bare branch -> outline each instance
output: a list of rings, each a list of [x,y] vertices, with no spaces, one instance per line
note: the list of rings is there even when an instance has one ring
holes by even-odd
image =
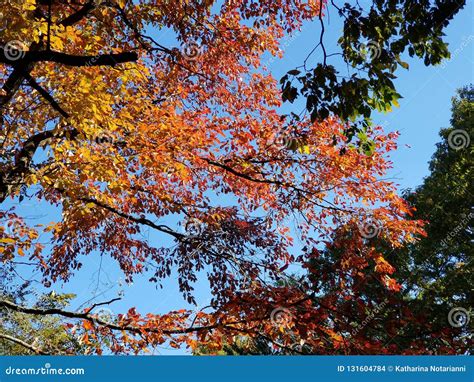
[[[114,298],[108,301],[97,303],[93,304],[89,310],[88,308],[88,312],[90,312],[94,309],[99,306],[108,305],[116,301],[122,300],[121,299],[119,296],[118,298]]]
[[[178,240],[181,240],[185,238],[185,235],[178,233],[171,229],[167,226],[163,225],[158,225],[148,219],[144,218],[137,218],[126,213],[122,212],[115,208],[105,204],[95,199],[91,198],[81,198],[79,199],[87,203],[92,203],[96,205],[128,220],[141,224],[146,225],[164,233],[166,233],[172,236]]]

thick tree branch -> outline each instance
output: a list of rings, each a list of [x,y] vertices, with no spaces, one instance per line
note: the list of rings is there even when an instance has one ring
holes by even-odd
[[[30,73],[33,68],[34,64],[32,63],[27,63],[22,60],[16,61],[16,63],[12,72],[2,87],[3,95],[0,95],[0,109],[6,105],[12,98],[16,92],[22,84],[25,78],[25,73]],[[29,51],[35,51],[41,46],[41,42],[39,43],[32,43],[29,48]],[[4,49],[0,49],[0,55],[5,54]]]
[[[13,97],[15,93],[19,88],[24,80],[24,73],[31,71],[31,64],[30,67],[23,69],[14,69],[4,84],[2,88],[2,94],[0,94],[0,108],[7,104]]]
[[[149,327],[145,328],[129,325],[120,325],[102,320],[102,319],[89,313],[84,312],[76,312],[55,308],[51,308],[45,309],[24,307],[6,300],[0,300],[0,306],[21,313],[46,316],[44,315],[57,315],[68,318],[85,320],[97,325],[116,331],[125,331],[136,334],[151,333],[155,333],[169,335],[187,334],[202,331],[212,330],[213,329],[227,327],[234,330],[240,330],[231,326],[232,325],[240,324],[246,322],[242,320],[231,322],[224,324],[220,322],[211,325],[192,327],[177,329],[165,330],[155,327]]]
[[[24,75],[30,86],[38,92],[44,99],[50,103],[50,105],[64,117],[68,119],[69,115],[66,111],[65,112],[62,108],[48,92],[39,84],[36,81],[29,73],[25,73]]]
[[[114,53],[98,55],[86,55],[82,56],[78,55],[74,55],[56,51],[31,51],[24,52],[24,57],[20,60],[24,63],[47,62],[53,62],[69,66],[81,67],[82,66],[114,66],[121,63],[134,62],[138,60],[138,54],[135,52],[130,52]],[[18,61],[6,55],[4,50],[0,50],[0,63],[10,64],[14,66],[18,65]]]
[[[89,12],[93,10],[95,7],[95,2],[94,0],[90,0],[85,4],[76,12],[70,15],[64,19],[59,22],[58,25],[67,26],[71,26],[80,21],[85,17],[87,16]]]
[[[10,192],[10,185],[17,183],[21,183],[21,180],[28,171],[32,159],[36,151],[42,142],[55,136],[54,130],[48,130],[36,134],[27,139],[20,150],[15,155],[14,163],[0,172],[0,203],[2,203],[8,196]]]

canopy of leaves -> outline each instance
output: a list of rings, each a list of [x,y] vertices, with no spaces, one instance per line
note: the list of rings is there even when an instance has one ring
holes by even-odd
[[[370,118],[374,110],[385,112],[398,105],[398,100],[401,96],[396,90],[393,81],[396,77],[395,73],[399,67],[408,69],[408,64],[402,60],[404,53],[422,58],[426,66],[439,64],[442,60],[450,57],[447,43],[443,40],[444,30],[452,19],[465,5],[464,0],[430,0],[416,1],[394,0],[377,0],[370,2],[342,2],[331,0],[327,5],[326,12],[336,11],[344,20],[343,34],[338,41],[342,52],[327,52],[324,43],[324,19],[320,17],[322,29],[319,42],[315,49],[320,48],[324,59],[313,68],[308,68],[306,64],[298,69],[289,71],[281,80],[284,100],[292,102],[299,96],[306,98],[306,107],[313,121],[326,119],[329,115],[336,115],[342,119],[361,123],[352,125],[347,131],[349,139],[363,127],[367,127],[371,122]],[[338,71],[331,61],[341,56],[348,73]]]
[[[407,191],[405,197],[414,207],[413,218],[427,221],[425,236],[415,243],[393,250],[378,233],[367,244],[371,246],[364,251],[376,250],[385,257],[378,255],[372,259],[379,270],[385,270],[393,275],[402,286],[399,292],[387,292],[381,287],[376,274],[359,252],[351,253],[350,243],[359,235],[357,227],[344,226],[335,231],[333,240],[326,250],[313,257],[307,264],[308,274],[295,285],[296,275],[287,286],[298,287],[314,299],[330,302],[330,306],[321,306],[320,318],[334,323],[342,335],[343,345],[333,350],[338,354],[378,354],[382,353],[403,354],[462,354],[470,350],[472,324],[466,316],[463,322],[454,320],[454,328],[448,318],[452,309],[463,308],[468,312],[474,298],[472,291],[473,279],[473,238],[474,199],[471,190],[474,183],[472,146],[469,137],[473,136],[474,91],[471,85],[460,90],[458,96],[453,99],[451,127],[441,130],[442,142],[438,144],[430,164],[431,173],[415,191]],[[294,347],[289,349],[272,348],[267,340],[257,337],[244,337],[225,345],[218,354],[320,354],[321,348],[303,339],[293,332]],[[361,265],[357,271],[348,266],[348,259],[354,255],[358,257]],[[199,348],[195,354],[207,354],[211,350]]]
[[[61,316],[89,352],[139,353],[159,345],[219,348],[242,335],[261,338],[282,349],[293,349],[295,339],[321,353],[335,352],[346,344],[340,324],[344,318],[328,319],[339,298],[352,299],[347,291],[334,297],[309,296],[298,288],[276,284],[290,265],[307,266],[321,248],[331,244],[335,226],[353,228],[372,220],[380,223],[385,244],[399,249],[422,233],[421,222],[409,218],[410,208],[396,193],[396,186],[384,178],[391,164],[386,155],[396,147],[396,133],[386,134],[377,126],[358,137],[371,145],[368,151],[349,146],[347,132],[351,127],[344,114],[292,121],[290,130],[277,111],[282,101],[277,81],[261,66],[263,54],[279,55],[279,38],[299,28],[304,21],[322,18],[322,1],[277,0],[217,2],[205,0],[195,2],[148,0],[62,1],[8,0],[1,5],[2,19],[8,27],[0,30],[0,84],[1,147],[0,152],[0,262],[13,267],[26,259],[40,275],[45,287],[69,279],[80,270],[84,256],[106,255],[116,260],[128,281],[139,275],[159,284],[173,273],[185,300],[195,303],[193,288],[199,274],[206,274],[213,297],[210,311],[178,310],[163,314],[139,314],[134,307],[110,320],[97,315],[91,306],[80,312],[42,306],[26,307],[12,299],[1,299],[0,306],[21,314]],[[342,262],[332,264],[333,270],[363,278],[368,264],[382,291],[401,288],[390,275],[393,271],[378,249],[368,248],[358,229],[343,244],[348,251]],[[58,212],[58,219],[47,226],[33,223],[22,214],[11,201],[53,206]],[[166,45],[159,32],[172,32],[178,46]],[[150,243],[142,234],[146,228],[156,231],[160,239]],[[295,239],[306,248],[299,257],[290,251]],[[343,287],[342,280],[322,275],[320,280]]]
[[[412,218],[426,221],[425,234],[419,241],[394,250],[385,241],[382,235],[376,235],[373,245],[389,263],[382,258],[375,258],[376,268],[389,270],[401,285],[400,293],[387,294],[382,291],[370,268],[363,268],[362,273],[347,275],[340,271],[348,254],[347,246],[341,245],[353,234],[346,228],[339,229],[330,248],[319,257],[310,262],[309,271],[318,292],[330,295],[336,294],[342,282],[350,291],[351,298],[338,298],[337,311],[344,311],[348,318],[345,324],[354,325],[351,331],[355,344],[366,346],[355,349],[355,353],[373,351],[373,344],[383,344],[383,348],[375,348],[375,352],[412,353],[449,354],[466,352],[471,345],[469,318],[459,328],[450,324],[448,318],[452,309],[463,307],[468,313],[473,300],[472,288],[473,280],[473,238],[474,198],[472,193],[473,177],[473,147],[470,140],[473,135],[474,122],[473,117],[474,106],[473,87],[460,89],[458,96],[453,99],[451,127],[441,130],[442,141],[438,145],[430,163],[430,174],[416,190],[406,192],[405,197],[414,209]],[[335,273],[333,266],[335,262],[340,264]]]
[[[19,312],[0,306],[0,355],[15,355],[52,354],[62,355],[69,354],[83,354],[87,349],[81,346],[78,340],[67,328],[61,318],[51,315],[33,315]],[[17,285],[11,276],[1,270],[0,275],[2,279],[0,299],[12,301],[20,305],[29,304],[35,308],[46,309],[64,309],[75,295],[58,295],[53,292],[35,298],[29,282]],[[31,299],[37,300],[32,304]]]

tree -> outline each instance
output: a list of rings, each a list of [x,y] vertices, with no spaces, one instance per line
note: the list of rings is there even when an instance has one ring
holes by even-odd
[[[70,279],[81,267],[80,256],[99,253],[115,258],[129,281],[141,274],[158,283],[177,267],[180,290],[189,302],[194,302],[193,285],[199,271],[206,270],[213,295],[212,312],[175,311],[160,315],[141,315],[133,308],[112,320],[96,315],[97,302],[79,313],[62,308],[28,307],[8,298],[0,301],[0,306],[18,313],[59,316],[90,350],[99,353],[107,346],[115,353],[138,353],[159,344],[217,349],[242,335],[261,338],[284,349],[308,343],[323,353],[342,347],[342,337],[335,323],[324,319],[334,302],[305,295],[299,288],[275,285],[290,264],[304,265],[333,234],[334,226],[343,222],[354,226],[379,221],[387,244],[399,248],[422,231],[421,222],[407,218],[410,209],[396,193],[396,186],[382,178],[391,164],[385,155],[395,148],[396,134],[386,134],[377,126],[359,132],[356,141],[360,147],[348,144],[353,126],[336,108],[318,118],[287,121],[276,112],[282,101],[276,80],[260,65],[263,53],[278,55],[278,38],[299,28],[305,20],[322,19],[323,1],[236,1],[217,4],[213,1],[188,2],[108,0],[59,1],[11,0],[0,8],[8,29],[2,29],[0,58],[2,142],[0,176],[0,218],[4,222],[0,235],[0,261],[13,266],[26,256],[41,273],[44,286]],[[347,242],[354,252],[343,265],[343,270],[358,270],[362,262],[375,259],[375,275],[383,288],[395,290],[399,287],[380,253],[361,253],[364,243],[360,235]],[[61,219],[46,226],[31,223],[7,202],[12,199],[20,202],[29,199],[52,205],[61,212]],[[146,227],[174,240],[173,246],[153,246],[138,235]],[[409,33],[438,43],[442,27],[430,24]],[[167,47],[158,31],[171,29],[181,47]],[[306,245],[300,257],[290,253],[295,236]],[[425,3],[421,10],[442,10],[448,2],[437,2],[435,7]],[[399,20],[399,6],[393,7],[389,1],[385,10]],[[297,217],[297,233],[289,230],[288,217]],[[430,56],[445,57],[445,50],[430,48]],[[183,230],[170,225],[170,217],[180,220]],[[233,202],[221,203],[221,195],[231,195]],[[451,15],[442,18],[444,27]],[[334,74],[323,73],[330,81]],[[83,323],[79,329],[71,321]]]
[[[358,236],[357,227],[343,226],[335,231],[333,242],[308,263],[305,285],[307,295],[316,294],[322,298],[333,301],[333,312],[328,312],[328,320],[342,319],[337,313],[344,312],[345,319],[338,322],[340,328],[346,326],[342,331],[348,344],[336,351],[345,354],[383,353],[406,354],[414,353],[431,354],[462,354],[469,351],[471,343],[470,330],[470,304],[472,300],[473,269],[471,264],[474,253],[472,248],[473,234],[474,200],[470,190],[474,182],[473,171],[474,166],[470,138],[473,134],[474,89],[470,86],[459,90],[453,101],[451,127],[441,130],[442,141],[438,145],[430,163],[430,175],[425,178],[423,184],[413,191],[407,190],[404,197],[413,207],[413,219],[426,221],[425,236],[416,242],[394,250],[386,243],[377,226],[368,227],[367,244],[383,255],[394,268],[379,257],[374,258],[377,267],[388,269],[401,285],[401,291],[388,293],[382,289],[373,268],[365,261],[357,272],[344,272],[344,264],[351,255],[350,243],[354,236]],[[252,347],[251,339],[246,340],[237,348],[224,348],[227,354],[241,353]],[[316,349],[306,346],[303,352],[312,354]],[[265,355],[266,349],[261,347],[257,352]],[[345,286],[341,294],[341,284]]]
[[[86,350],[63,324],[61,318],[51,315],[42,315],[36,316],[18,312],[2,307],[0,311],[0,317],[2,324],[0,330],[0,355],[21,355],[44,354],[83,354]],[[0,272],[2,280],[0,299],[12,301],[22,306],[32,299],[33,293],[29,282],[24,282],[20,285],[16,284],[11,275]],[[58,295],[51,291],[51,293],[40,296],[33,305],[34,308],[43,309],[64,309],[75,295]]]
[[[407,52],[410,57],[416,56],[423,59],[426,66],[439,64],[442,60],[450,56],[447,43],[443,39],[443,30],[460,9],[464,7],[465,1],[450,0],[438,1],[427,0],[423,1],[376,0],[370,5],[362,5],[356,0],[354,5],[347,2],[337,5],[338,1],[330,0],[332,7],[328,6],[326,12],[330,13],[333,8],[344,21],[343,33],[338,42],[343,52],[327,52],[324,43],[325,26],[323,16],[319,15],[321,32],[318,45],[312,50],[310,55],[320,48],[324,59],[313,68],[307,65],[309,55],[302,66],[288,72],[281,80],[284,100],[291,102],[300,95],[306,99],[306,108],[313,121],[322,120],[333,114],[351,123],[346,133],[350,139],[358,133],[363,133],[364,129],[371,124],[371,115],[374,110],[386,112],[398,105],[398,99],[402,97],[396,90],[393,81],[396,77],[396,72],[400,67],[408,70],[409,64],[403,60]],[[363,134],[359,144],[370,154],[371,146]],[[340,73],[337,64],[334,60],[342,57],[344,71]]]
[[[264,338],[258,336],[256,337],[251,337],[243,335],[235,337],[229,344],[224,341],[219,350],[211,350],[208,346],[202,345],[193,350],[193,355],[199,356],[206,355],[271,355],[276,354],[274,349],[270,346],[268,341]]]
[[[428,221],[426,228],[427,237],[407,248],[408,255],[402,257],[405,263],[396,263],[400,277],[407,280],[403,298],[410,300],[413,310],[430,322],[434,329],[445,330],[449,340],[458,339],[459,347],[455,351],[460,352],[469,348],[470,334],[470,322],[469,318],[473,297],[472,290],[473,276],[472,259],[474,254],[472,245],[473,239],[474,198],[471,191],[474,180],[471,136],[473,138],[474,114],[474,88],[470,85],[458,91],[457,97],[453,97],[451,127],[441,130],[442,141],[438,145],[430,163],[430,173],[421,186],[405,195],[407,201],[415,207],[414,218]],[[415,338],[417,329],[408,327],[407,331]]]
[[[353,279],[354,298],[348,301],[341,301],[337,309],[347,311],[359,325],[352,331],[358,344],[368,337],[372,339],[364,351],[373,351],[370,344],[381,340],[390,352],[401,353],[453,354],[466,352],[470,345],[469,327],[470,303],[472,299],[472,244],[473,236],[472,223],[474,202],[470,189],[473,182],[471,137],[473,133],[473,90],[471,86],[460,90],[458,97],[453,98],[451,127],[440,131],[442,142],[438,144],[430,164],[431,173],[417,189],[405,193],[406,200],[413,208],[413,219],[426,221],[425,236],[418,241],[393,250],[375,230],[372,243],[393,266],[392,273],[402,286],[400,293],[384,295],[373,278],[366,277],[358,281]],[[345,247],[337,244],[341,239],[337,238],[328,252],[316,261],[311,263],[311,268],[318,271],[312,278],[319,280],[319,276],[329,270],[334,262],[342,260],[347,253]],[[389,269],[389,265],[379,260],[377,266]],[[321,288],[328,287],[320,283]],[[337,275],[330,275],[334,280]],[[348,230],[343,229],[346,236]],[[370,269],[363,272],[371,273]]]
[[[74,336],[63,324],[61,319],[52,315],[42,315],[38,316],[2,309],[0,314],[2,318],[2,328],[0,331],[0,355],[23,355],[46,354],[65,355],[84,354],[88,351],[85,346],[81,346],[79,339]],[[63,309],[68,305],[68,301],[75,297],[72,295],[61,295],[49,294],[41,297],[33,306],[33,308],[40,309]],[[11,296],[1,296],[2,298],[11,300]]]

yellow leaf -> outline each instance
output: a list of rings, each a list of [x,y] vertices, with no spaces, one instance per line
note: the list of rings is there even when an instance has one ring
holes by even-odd
[[[2,238],[1,240],[0,238],[0,243],[13,244],[16,242],[14,239],[10,238]]]

